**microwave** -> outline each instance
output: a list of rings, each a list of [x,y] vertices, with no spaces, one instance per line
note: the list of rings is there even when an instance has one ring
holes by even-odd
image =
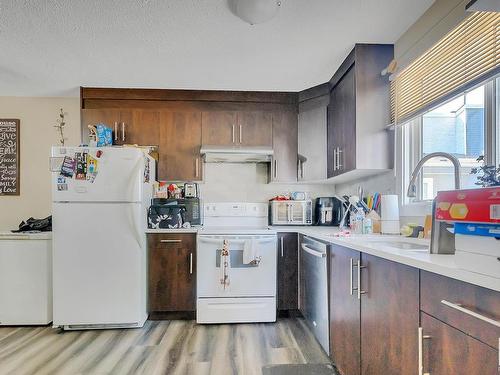
[[[281,201],[275,200],[270,202],[270,225],[312,225],[312,200],[291,200]]]

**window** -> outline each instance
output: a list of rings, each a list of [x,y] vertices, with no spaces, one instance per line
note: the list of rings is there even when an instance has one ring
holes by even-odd
[[[429,203],[436,195],[438,191],[454,189],[454,172],[452,163],[447,158],[437,157],[429,159],[424,165],[418,176],[416,198],[409,199],[405,196],[411,174],[419,160],[434,152],[444,152],[449,153],[457,157],[461,165],[461,188],[477,188],[477,176],[471,173],[472,168],[482,165],[477,160],[479,156],[485,155],[488,164],[498,164],[500,160],[500,77],[489,81],[450,100],[411,120],[397,129],[398,143],[398,153],[402,160],[398,173],[403,206],[423,202]],[[412,216],[411,211],[408,215]]]

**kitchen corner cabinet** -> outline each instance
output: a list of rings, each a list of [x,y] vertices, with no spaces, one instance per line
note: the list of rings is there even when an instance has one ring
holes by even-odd
[[[277,306],[278,310],[283,311],[298,310],[298,233],[278,233],[278,265],[277,300]]]
[[[327,176],[327,108],[329,101],[329,94],[325,94],[301,101],[299,104],[298,123],[298,152],[299,156],[298,165],[298,180],[303,181],[319,181],[326,180]],[[320,85],[324,87],[328,85]],[[329,88],[326,88],[327,93]]]
[[[388,65],[393,58],[393,45],[356,44],[353,50],[339,68],[330,81],[330,98],[327,114],[327,174],[328,178],[343,175],[344,181],[349,178],[348,174],[354,178],[369,175],[381,170],[392,169],[393,135],[385,129],[390,122],[389,109],[389,81],[387,76],[383,76],[379,73]]]
[[[368,375],[389,374],[400,375],[417,373],[417,336],[419,321],[419,270],[404,265],[355,251],[336,245],[331,245],[330,256],[330,343],[332,359],[342,374],[355,375],[359,374]]]
[[[296,111],[279,111],[273,113],[272,119],[273,133],[273,154],[269,171],[269,182],[297,182],[298,144],[298,120]]]
[[[272,112],[266,111],[232,111],[217,110],[213,111],[203,111],[202,116],[202,141],[203,145],[229,146],[240,147],[272,147],[273,138],[272,137],[273,131]]]
[[[196,234],[176,233],[174,234],[148,234],[148,283],[149,309],[150,317],[161,316],[162,313],[183,312],[194,312],[196,307]]]
[[[198,181],[202,180],[203,173],[202,169],[203,165],[200,152],[202,137],[202,113],[198,111],[163,111],[161,115],[159,130],[159,141],[160,145],[159,150],[158,177],[160,180],[177,181]]]

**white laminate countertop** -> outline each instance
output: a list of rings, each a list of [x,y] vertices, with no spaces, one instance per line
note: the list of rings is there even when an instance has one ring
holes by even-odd
[[[428,252],[400,249],[396,247],[392,247],[387,243],[394,242],[408,242],[428,246],[430,240],[422,239],[406,238],[401,236],[387,235],[352,235],[348,237],[338,237],[339,229],[335,227],[299,226],[271,226],[269,227],[277,232],[293,232],[312,237],[329,243],[343,246],[368,254],[403,264],[420,269],[456,279],[500,292],[500,276],[497,278],[462,269],[457,266],[454,255],[436,254],[429,254]],[[193,227],[188,229],[166,229],[162,230],[148,229],[145,233],[196,233],[200,228]]]
[[[295,232],[334,244],[344,246],[365,253],[427,271],[435,273],[480,286],[491,289],[496,291],[500,291],[500,276],[497,278],[462,269],[457,266],[454,255],[438,254],[431,254],[426,252],[400,249],[386,245],[388,242],[395,241],[411,242],[417,244],[429,246],[429,240],[423,239],[408,238],[400,236],[390,235],[352,235],[348,237],[337,237],[334,235],[339,233],[339,229],[335,227],[314,227],[308,226],[294,227],[288,226],[286,227],[272,227],[278,232]]]
[[[197,233],[200,228],[201,230],[201,227],[193,227],[189,228],[185,228],[165,229],[149,229],[149,228],[145,230],[145,233],[149,234],[153,234],[158,233],[156,234],[163,233]]]
[[[17,233],[7,232],[0,232],[0,240],[51,240],[52,238],[52,232],[21,232]]]

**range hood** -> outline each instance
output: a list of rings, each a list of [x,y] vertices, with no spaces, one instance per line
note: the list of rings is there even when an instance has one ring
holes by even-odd
[[[221,146],[212,146],[208,145],[206,146],[202,146],[200,152],[204,157],[204,161],[208,163],[263,163],[270,162],[273,154],[273,149],[269,147],[243,147]]]

